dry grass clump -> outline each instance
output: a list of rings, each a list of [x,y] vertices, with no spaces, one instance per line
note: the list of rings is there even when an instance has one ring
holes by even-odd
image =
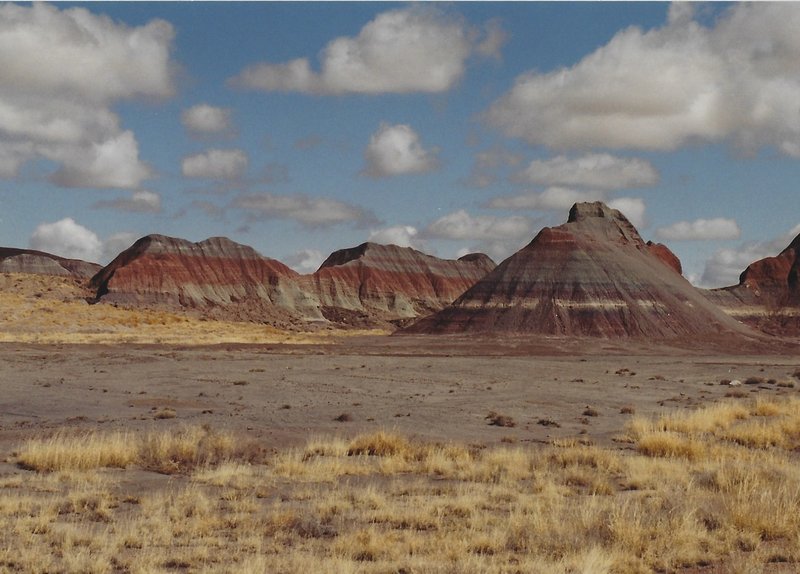
[[[423,442],[384,430],[351,438],[314,437],[303,447],[256,458],[231,435],[193,426],[171,434],[125,435],[131,459],[100,471],[108,462],[76,463],[86,458],[75,435],[30,441],[19,450],[29,457],[25,467],[54,471],[53,465],[31,464],[32,453],[62,449],[65,472],[32,472],[0,477],[0,571],[146,572],[172,570],[207,572],[392,572],[468,573],[545,572],[635,573],[692,571],[763,572],[780,560],[789,572],[800,568],[800,464],[800,399],[716,405],[682,415],[668,415],[653,421],[635,416],[626,429],[635,451],[600,448],[569,439],[538,447],[481,447]],[[126,467],[180,470],[158,486],[132,491]],[[104,452],[120,439],[112,434],[83,437]]]
[[[25,469],[41,471],[85,470],[106,467],[124,468],[136,461],[138,452],[134,437],[128,433],[99,434],[94,432],[86,432],[71,435],[61,432],[45,439],[27,441],[18,452],[17,459],[20,466]]]
[[[177,430],[158,432],[151,432],[141,436],[120,432],[107,433],[87,432],[74,434],[58,433],[49,438],[28,440],[17,452],[17,461],[20,467],[44,472],[78,470],[89,470],[103,468],[125,468],[131,465],[137,465],[145,469],[167,474],[186,472],[201,465],[214,464],[233,458],[253,460],[260,454],[259,449],[252,444],[239,442],[229,433],[214,431],[207,427],[185,427]]]

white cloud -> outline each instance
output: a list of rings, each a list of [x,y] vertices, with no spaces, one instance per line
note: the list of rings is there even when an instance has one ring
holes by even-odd
[[[571,67],[546,73],[530,72],[518,77],[512,89],[492,105],[485,116],[488,122],[513,137],[557,149],[584,149],[590,147],[669,150],[697,141],[729,141],[748,152],[769,144],[792,156],[800,150],[800,116],[797,112],[800,90],[800,11],[791,3],[734,3],[709,28],[697,23],[685,7],[670,9],[670,21],[663,27],[646,31],[633,26],[617,33],[612,40]]]
[[[246,170],[248,165],[248,156],[242,149],[211,149],[206,152],[186,157],[182,161],[182,172],[185,177],[233,180],[240,178]]]
[[[661,239],[668,240],[720,240],[737,239],[740,235],[740,229],[736,221],[732,219],[722,218],[716,218],[712,219],[698,219],[692,222],[686,221],[680,221],[668,226],[660,228],[656,230],[656,236]]]
[[[646,227],[647,221],[645,214],[646,206],[642,198],[619,197],[606,202],[608,206],[619,211],[638,229]]]
[[[377,131],[371,136],[370,141],[364,153],[366,164],[364,173],[371,177],[384,177],[408,174],[428,172],[438,167],[437,148],[427,150],[423,148],[419,136],[410,126],[401,124],[393,125],[382,123]]]
[[[493,216],[472,216],[464,210],[459,210],[442,217],[430,224],[424,231],[425,236],[448,239],[461,240],[494,240],[517,239],[531,234],[531,223],[527,218],[520,216],[501,217]]]
[[[95,262],[100,260],[103,254],[103,243],[95,233],[77,223],[69,217],[53,223],[42,223],[35,229],[29,240],[30,248],[68,258],[81,259],[86,261]]]
[[[62,167],[51,177],[56,184],[66,187],[101,187],[130,188],[138,186],[141,181],[151,175],[151,170],[139,161],[137,143],[132,132],[127,131],[100,142],[93,142],[85,146],[74,147],[55,153],[42,153],[47,157],[62,161]]]
[[[371,231],[367,241],[383,244],[390,244],[402,247],[418,247],[418,231],[415,227],[406,225],[399,225]]]
[[[114,209],[122,211],[146,213],[157,213],[161,211],[161,199],[158,193],[145,190],[140,190],[132,193],[129,198],[120,198],[112,200],[102,200],[95,203],[93,207],[101,209]]]
[[[589,154],[576,158],[570,158],[563,155],[548,159],[532,161],[527,168],[518,174],[518,179],[530,183],[549,186],[570,186],[605,189],[627,189],[654,186],[658,181],[658,173],[648,161],[636,158],[622,158],[606,154]]]
[[[758,242],[748,242],[735,249],[719,249],[706,262],[699,284],[706,287],[719,287],[737,284],[741,273],[752,263],[766,257],[776,256],[787,247],[800,232],[800,223],[788,232],[770,241]]]
[[[207,104],[198,104],[183,111],[181,118],[182,123],[189,132],[196,134],[215,134],[225,132],[231,130],[232,126],[231,117],[232,113],[229,108],[214,107]]]
[[[323,227],[348,222],[365,225],[375,221],[375,217],[371,214],[358,207],[331,198],[311,197],[299,194],[287,195],[279,195],[268,193],[261,193],[240,196],[233,203],[234,207],[248,211],[248,216],[252,219],[289,219],[311,227]]]
[[[69,187],[104,187],[135,188],[150,175],[150,169],[139,159],[137,142],[132,132],[122,130],[112,107],[119,100],[141,97],[168,97],[174,93],[170,48],[174,33],[171,24],[161,20],[154,20],[143,26],[131,28],[80,8],[60,9],[42,2],[23,7],[11,3],[0,6],[0,161],[0,176],[13,177],[25,162],[42,157],[61,165],[52,178],[56,184]]]
[[[321,72],[315,72],[307,58],[300,58],[284,63],[260,63],[248,67],[230,81],[235,86],[268,91],[296,91],[323,94],[361,93],[367,94],[424,92],[433,93],[446,91],[455,85],[464,73],[466,61],[474,49],[490,55],[498,54],[503,38],[498,25],[489,26],[480,46],[473,46],[472,34],[461,18],[448,16],[438,9],[427,6],[413,6],[381,13],[363,27],[357,37],[339,37],[328,43],[321,53]]]
[[[286,258],[287,265],[299,273],[304,274],[313,273],[318,269],[325,259],[325,255],[320,251],[312,249],[303,249]]]
[[[488,207],[500,209],[562,210],[569,210],[573,204],[580,202],[605,201],[607,196],[606,191],[592,190],[578,190],[560,187],[551,187],[540,193],[533,192],[519,195],[494,198],[488,203]]]
[[[487,22],[484,27],[484,36],[477,45],[475,49],[482,56],[499,60],[501,57],[501,49],[508,39],[508,34],[503,28],[498,19],[492,19]]]

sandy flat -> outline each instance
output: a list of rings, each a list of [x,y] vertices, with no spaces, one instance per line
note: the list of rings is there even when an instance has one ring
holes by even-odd
[[[0,344],[0,447],[6,454],[23,438],[64,428],[149,429],[185,424],[205,424],[247,433],[273,447],[299,444],[316,434],[352,435],[367,430],[390,429],[427,439],[485,444],[513,441],[523,444],[577,437],[598,444],[612,444],[632,415],[625,411],[652,416],[676,409],[690,409],[713,401],[800,394],[800,382],[791,376],[800,366],[800,353],[725,354],[660,347],[652,349],[605,341],[492,340],[482,341],[441,338],[352,337],[333,344],[299,345],[295,344],[190,346],[148,345],[64,345]],[[486,417],[491,411],[511,418],[515,426],[493,426]],[[764,383],[731,387],[719,381],[763,377]],[[792,389],[775,383],[792,380],[797,384]]]

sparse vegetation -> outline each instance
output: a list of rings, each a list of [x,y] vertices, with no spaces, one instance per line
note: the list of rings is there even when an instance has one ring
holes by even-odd
[[[494,411],[490,411],[488,415],[484,418],[489,421],[488,425],[503,427],[515,427],[516,423],[513,418],[507,415],[501,414]]]
[[[0,478],[1,569],[13,571],[154,571],[181,569],[190,571],[485,572],[637,572],[672,571],[714,565],[724,571],[764,571],[775,561],[799,565],[800,491],[800,399],[718,404],[686,414],[650,419],[635,416],[627,425],[627,439],[636,447],[633,453],[587,446],[576,440],[561,440],[548,447],[524,448],[509,444],[490,448],[420,442],[389,432],[370,433],[351,439],[316,437],[302,447],[269,455],[229,434],[197,427],[139,436],[120,433],[59,434],[21,444],[15,460],[28,471]],[[127,472],[137,469],[178,472],[169,483],[131,493]]]

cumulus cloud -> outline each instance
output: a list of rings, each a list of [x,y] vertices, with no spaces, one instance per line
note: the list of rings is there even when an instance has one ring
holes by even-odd
[[[318,269],[325,259],[325,255],[320,251],[312,249],[302,249],[288,257],[285,262],[290,267],[299,273],[304,274],[313,273]]]
[[[363,173],[374,178],[428,172],[438,167],[437,149],[424,149],[421,143],[419,135],[409,126],[403,124],[393,125],[382,123],[377,131],[371,136],[370,141],[364,153],[366,165]]]
[[[246,170],[248,165],[248,156],[242,149],[212,149],[202,153],[186,157],[182,161],[182,172],[185,177],[216,179],[235,180],[240,178]]]
[[[375,216],[361,208],[334,199],[318,197],[309,197],[301,194],[279,195],[268,193],[258,193],[239,196],[233,203],[234,207],[246,210],[250,219],[290,219],[310,227],[323,227],[343,223],[353,223],[361,225],[368,225],[375,222]]]
[[[699,284],[706,287],[719,287],[737,284],[740,274],[752,263],[766,257],[776,256],[787,247],[800,232],[800,223],[788,232],[772,240],[761,242],[751,242],[745,243],[733,249],[729,248],[717,250],[706,262],[700,279]]]
[[[399,225],[371,231],[367,241],[383,244],[390,244],[402,247],[418,247],[418,231],[415,227],[406,225]]]
[[[43,223],[37,226],[30,238],[29,243],[30,248],[68,258],[80,259],[92,262],[99,261],[103,254],[103,243],[94,232],[79,224],[69,217],[53,223]]]
[[[572,66],[546,73],[529,72],[518,77],[512,89],[493,104],[484,116],[488,122],[508,135],[557,149],[583,149],[593,147],[662,150],[672,150],[694,141],[728,141],[748,152],[770,144],[789,156],[800,157],[800,116],[797,112],[800,90],[800,12],[790,3],[734,3],[708,28],[695,20],[689,7],[671,8],[669,20],[663,27],[645,31],[634,26],[618,32],[611,41]]]
[[[503,217],[482,215],[472,216],[464,210],[459,210],[442,217],[430,224],[424,231],[424,236],[437,238],[459,240],[494,240],[517,239],[531,234],[531,223],[528,218],[520,216]]]
[[[497,57],[505,37],[499,23],[488,24],[484,35],[475,34],[461,18],[448,15],[436,8],[428,6],[414,6],[382,13],[364,26],[356,37],[340,37],[330,41],[320,54],[320,72],[315,72],[307,58],[299,58],[283,63],[259,63],[246,68],[229,82],[234,86],[269,91],[295,91],[320,94],[338,94],[353,93],[372,94],[421,92],[434,93],[446,91],[455,85],[463,75],[467,60],[473,51]]]
[[[621,158],[606,154],[589,154],[576,158],[570,158],[562,155],[549,159],[532,161],[527,168],[517,174],[517,179],[530,183],[551,186],[571,186],[606,189],[627,189],[654,186],[658,181],[658,173],[648,161],[636,158]]]
[[[161,211],[161,199],[158,193],[145,190],[140,190],[132,193],[130,197],[111,200],[102,200],[94,203],[93,207],[99,209],[113,209],[123,211],[145,213],[157,213]]]
[[[607,196],[606,191],[590,190],[578,190],[560,187],[551,187],[540,193],[533,192],[512,196],[505,196],[492,199],[487,206],[491,208],[506,209],[556,210],[561,211],[570,209],[575,202],[605,201]]]
[[[228,108],[217,107],[206,104],[198,104],[183,111],[181,115],[181,120],[186,130],[195,135],[223,133],[232,129],[231,110]]]
[[[68,187],[101,187],[135,188],[152,172],[139,158],[138,145],[133,133],[122,129],[112,106],[120,100],[142,97],[168,97],[174,93],[170,49],[174,33],[172,26],[163,20],[154,20],[143,26],[131,28],[80,8],[60,9],[42,2],[22,7],[11,3],[0,6],[0,161],[0,175],[13,178],[25,162],[43,157],[60,165],[52,179],[56,184]]]
[[[740,229],[736,221],[732,219],[722,218],[715,218],[711,219],[698,219],[692,222],[686,221],[680,221],[665,227],[662,227],[656,230],[656,235],[659,239],[670,240],[720,240],[737,239],[740,235]]]

